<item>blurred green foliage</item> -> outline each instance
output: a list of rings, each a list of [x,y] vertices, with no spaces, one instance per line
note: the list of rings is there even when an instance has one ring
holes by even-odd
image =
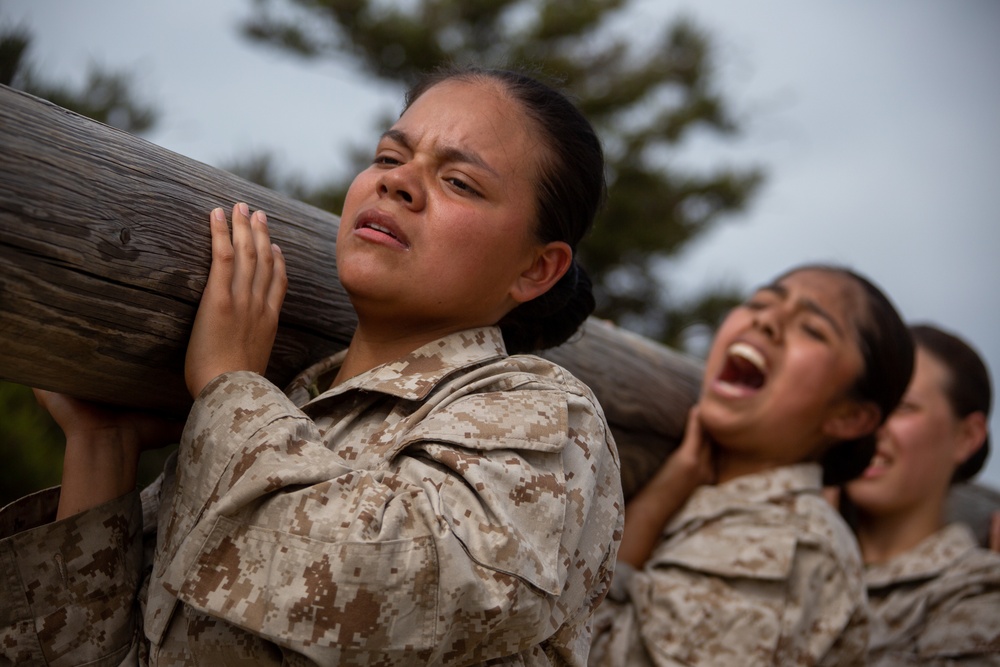
[[[7,382],[0,382],[0,456],[4,463],[0,468],[0,505],[5,505],[9,502],[28,493],[59,483],[62,471],[63,433],[45,411],[39,408],[30,388]]]

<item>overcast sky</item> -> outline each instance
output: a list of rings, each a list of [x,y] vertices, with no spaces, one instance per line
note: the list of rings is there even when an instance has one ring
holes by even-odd
[[[688,165],[759,164],[769,172],[769,180],[747,214],[730,219],[700,240],[669,269],[671,293],[679,297],[723,280],[749,286],[764,282],[789,266],[807,261],[843,262],[872,278],[890,294],[907,320],[933,321],[961,333],[982,353],[996,378],[1000,363],[1000,224],[1000,4],[994,0],[813,0],[690,0],[635,0],[621,24],[641,44],[682,11],[710,33],[717,45],[721,86],[744,120],[744,134],[736,141],[696,137],[675,160]],[[33,59],[45,76],[78,81],[88,62],[134,72],[140,93],[162,112],[160,126],[146,138],[168,149],[219,167],[259,149],[274,152],[281,166],[318,181],[344,170],[347,148],[363,137],[375,137],[378,112],[399,109],[399,91],[358,76],[346,62],[310,65],[240,41],[237,22],[254,7],[250,0],[174,0],[149,4],[126,0],[3,0],[0,20],[23,20],[35,33]],[[981,480],[1000,487],[1000,456],[993,455]],[[990,424],[996,433],[1000,419],[995,413]]]

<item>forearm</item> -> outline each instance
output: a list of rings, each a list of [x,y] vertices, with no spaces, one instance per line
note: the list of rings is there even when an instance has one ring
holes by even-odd
[[[63,519],[92,508],[130,492],[135,488],[139,455],[138,444],[129,441],[117,429],[107,428],[96,431],[68,436],[64,458],[61,493],[56,519]]]
[[[618,554],[618,560],[640,569],[645,563],[660,540],[660,536],[669,521],[685,503],[693,488],[686,484],[673,485],[669,475],[659,474],[626,505],[623,535]]]

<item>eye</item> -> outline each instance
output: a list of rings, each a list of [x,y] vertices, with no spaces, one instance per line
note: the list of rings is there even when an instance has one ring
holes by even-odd
[[[402,164],[400,160],[390,155],[383,153],[377,153],[372,164],[382,166],[398,166]]]
[[[806,321],[802,326],[803,331],[810,337],[820,341],[827,341],[828,339],[825,331],[818,327]]]
[[[765,292],[758,292],[753,295],[743,303],[743,307],[753,311],[758,311],[768,307],[775,301],[774,297]]]
[[[457,177],[446,177],[444,180],[457,189],[468,194],[476,196],[481,196],[479,192],[465,181]]]

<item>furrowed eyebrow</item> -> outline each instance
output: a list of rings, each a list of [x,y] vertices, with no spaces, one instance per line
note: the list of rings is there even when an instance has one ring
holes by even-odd
[[[757,287],[756,291],[767,291],[776,293],[779,297],[787,297],[789,291],[784,286],[777,283],[772,283]]]
[[[807,298],[804,298],[799,301],[800,306],[804,309],[826,320],[839,336],[843,336],[844,333],[842,328],[832,315],[815,301]],[[789,292],[787,288],[782,285],[774,283],[759,287],[757,291],[765,291],[772,292],[782,298],[787,298]]]
[[[443,162],[454,162],[470,164],[486,171],[495,177],[499,177],[499,174],[477,154],[454,147],[445,146],[437,150],[439,159]],[[381,135],[381,139],[387,139],[399,143],[408,150],[412,150],[412,144],[405,133],[397,129],[389,129]]]

